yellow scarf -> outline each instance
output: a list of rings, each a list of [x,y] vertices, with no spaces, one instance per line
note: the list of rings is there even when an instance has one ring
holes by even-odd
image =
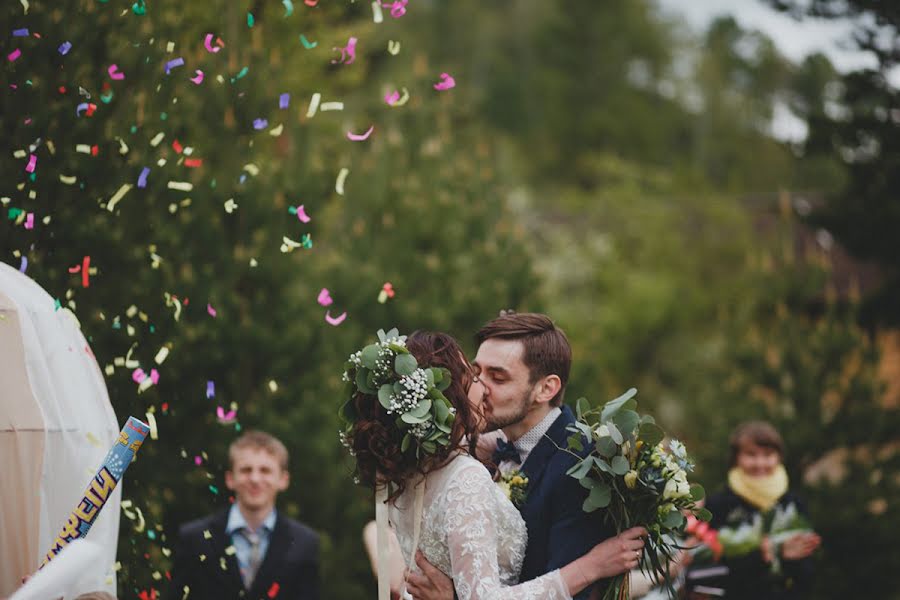
[[[783,465],[778,465],[771,475],[759,477],[748,476],[740,468],[732,468],[728,474],[728,485],[738,495],[764,512],[768,511],[775,505],[779,498],[787,492],[788,486],[788,477]]]

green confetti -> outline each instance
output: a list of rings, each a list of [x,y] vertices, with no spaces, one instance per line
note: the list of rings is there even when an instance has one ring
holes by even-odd
[[[246,65],[241,70],[235,77],[231,78],[231,82],[233,83],[237,80],[242,78],[248,73],[249,69]]]
[[[216,486],[210,485],[209,488],[212,493],[217,495],[219,492],[218,488]]]
[[[145,0],[137,0],[132,6],[132,10],[134,14],[139,16],[141,15],[145,15],[146,11]]]
[[[254,16],[249,11],[247,14],[247,24],[250,29],[254,26],[255,21]]]
[[[305,35],[301,34],[300,36],[300,40],[303,45],[306,49],[311,49],[316,47],[317,46],[317,42],[309,42],[305,36]]]
[[[293,4],[291,0],[282,0],[282,2],[285,7],[286,12],[285,13],[284,17],[286,18],[292,15],[294,10]]]

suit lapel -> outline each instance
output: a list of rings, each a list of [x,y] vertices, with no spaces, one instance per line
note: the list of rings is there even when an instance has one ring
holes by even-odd
[[[561,408],[562,412],[528,456],[521,469],[528,478],[528,495],[522,508],[526,507],[532,497],[531,492],[537,489],[545,473],[547,464],[560,447],[565,447],[568,435],[565,428],[575,420],[571,411],[565,404]]]
[[[243,582],[239,570],[236,554],[227,554],[226,549],[232,542],[226,531],[228,517],[230,508],[216,516],[212,524],[210,532],[212,536],[211,542],[213,549],[212,555],[207,559],[213,561],[211,567],[226,583],[230,589],[238,590],[243,589]],[[221,558],[225,559],[226,570],[221,569]]]
[[[282,572],[282,566],[292,543],[289,528],[279,511],[276,515],[276,520],[263,561],[258,570],[250,591],[250,598],[260,597],[266,593],[272,582],[276,580],[278,574]]]

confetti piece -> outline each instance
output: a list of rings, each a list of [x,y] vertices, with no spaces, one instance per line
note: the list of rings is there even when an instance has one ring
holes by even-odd
[[[145,0],[137,0],[132,6],[132,12],[136,15],[140,16],[146,14]]]
[[[152,412],[146,412],[147,423],[150,428],[150,436],[152,440],[158,440],[158,435],[157,424],[154,416]]]
[[[305,210],[304,205],[299,205],[296,209],[296,213],[299,220],[304,223],[307,223],[311,221],[311,218],[306,214]]]
[[[222,49],[219,47],[212,47],[213,34],[209,33],[205,36],[204,45],[207,51],[213,53],[217,53]],[[217,40],[218,43],[220,40]]]
[[[187,182],[169,181],[167,184],[168,189],[170,189],[188,192],[193,189],[193,184]]]
[[[339,173],[337,177],[335,187],[335,191],[340,195],[344,195],[344,185],[349,172],[349,168],[342,168]]]
[[[301,34],[300,36],[300,40],[303,45],[307,50],[315,48],[317,46],[317,42],[311,42],[307,39],[305,35]]]
[[[95,104],[91,103],[84,102],[79,104],[76,108],[76,116],[80,117],[82,112],[86,112],[88,117],[92,116],[97,107]]]
[[[34,227],[34,213],[32,212],[28,212],[30,213],[27,213],[24,227],[28,230],[32,230]]]
[[[107,209],[109,212],[113,212],[117,203],[134,187],[130,184],[123,184],[119,189],[112,197],[109,201],[107,205]]]
[[[247,171],[249,173],[253,176],[255,176],[259,174],[259,169],[256,165],[252,163],[247,163],[249,164],[244,165],[243,170]]]
[[[385,98],[386,103],[392,107],[396,107],[405,105],[408,101],[410,96],[409,95],[408,89],[404,87],[402,90],[402,95],[397,91],[387,95]]]
[[[177,67],[182,66],[185,64],[183,57],[178,57],[178,58],[171,60],[166,63],[165,69],[166,75],[170,74],[171,70]]]
[[[247,24],[250,29],[254,26],[255,21],[254,16],[249,11],[247,14]]]
[[[269,380],[268,385],[270,392],[275,393],[278,389],[278,385],[276,381],[274,380]]]
[[[352,132],[348,131],[346,135],[350,141],[364,141],[368,139],[374,130],[374,124],[363,134],[353,134]]]
[[[179,154],[183,153],[183,147],[180,142],[176,139],[172,141],[172,147],[175,152]]]
[[[9,54],[8,53],[8,58],[9,62],[12,62],[19,58],[21,54],[21,50],[19,49],[15,49],[14,51]]]
[[[323,288],[320,292],[317,299],[318,304],[326,307],[332,304],[333,301],[327,288]]]
[[[87,432],[86,437],[89,443],[93,446],[98,448],[102,447],[101,441],[91,432]]]
[[[390,282],[386,282],[383,286],[382,290],[379,292],[378,301],[379,303],[384,304],[389,298],[393,298],[395,294],[394,290]]]
[[[337,101],[328,102],[322,103],[320,107],[322,111],[342,111],[344,108],[344,103]]]
[[[279,109],[286,109],[289,107],[290,99],[290,93],[282,93],[279,98]]]
[[[58,51],[61,55],[65,55],[71,50],[72,46],[72,44],[68,41],[66,41],[59,46]]]
[[[258,118],[253,121],[253,125],[254,129],[259,130],[266,128],[268,125],[268,121],[265,119]]]
[[[319,0],[304,0],[304,4],[308,5],[306,6],[314,7],[317,5],[318,1]]]
[[[282,0],[282,3],[285,7],[285,18],[289,17],[293,14],[294,10],[293,4],[291,0]]]
[[[163,132],[159,132],[155,137],[151,139],[150,143],[151,147],[157,147],[165,137],[165,133]]]
[[[215,385],[213,380],[208,380],[207,382],[206,395],[207,399],[215,397]]]
[[[373,19],[374,23],[378,24],[383,22],[383,13],[381,9],[381,5],[378,0],[374,0],[372,3]]]
[[[151,170],[149,167],[143,167],[137,181],[137,187],[142,188],[146,188],[147,182],[147,178]]]
[[[400,41],[389,40],[388,43],[388,52],[392,55],[396,55],[400,52],[401,46]]]
[[[239,207],[233,198],[228,200],[224,204],[224,208],[227,213],[230,214]]]
[[[333,51],[339,51],[341,54],[340,59],[333,59],[330,63],[335,64],[338,63],[348,65],[353,63],[356,58],[356,51],[357,37],[350,37],[346,46],[339,48],[334,46]]]
[[[28,37],[29,35],[29,30],[26,28],[21,28],[23,29],[19,29],[13,30],[12,35],[15,37]]]
[[[347,313],[345,312],[335,318],[330,315],[330,311],[326,311],[325,319],[329,324],[333,326],[337,326],[341,324],[347,317]]]
[[[156,363],[161,365],[166,359],[170,353],[170,349],[166,346],[162,346],[155,356],[154,360]]]
[[[284,124],[280,124],[276,127],[275,127],[269,131],[269,135],[273,136],[274,137],[280,136],[283,132]]]
[[[189,80],[198,85],[204,80],[204,73],[203,71],[198,69],[199,70],[195,70],[196,76],[192,78],[189,78],[191,79]]]
[[[24,170],[29,173],[33,173],[35,171],[37,158],[35,154],[31,154],[28,162]]]
[[[442,91],[447,90],[452,88],[456,86],[454,78],[447,73],[440,74],[441,82],[437,83],[433,86],[435,90]]]
[[[121,155],[126,155],[129,151],[129,149],[127,145],[121,138],[115,138],[119,141],[120,147],[119,151]]]
[[[267,593],[268,598],[273,599],[278,595],[280,588],[279,582],[273,582],[269,589]]]
[[[244,66],[235,77],[232,78],[231,81],[233,83],[237,80],[242,78],[249,72],[249,68],[246,66]]]
[[[215,318],[217,316],[217,312],[208,302],[207,307],[207,311],[209,315]]]
[[[109,75],[111,79],[116,80],[121,80],[125,79],[124,73],[118,71],[118,66],[115,64],[111,64],[107,70]]]
[[[321,98],[321,94],[317,92],[312,95],[308,110],[306,116],[308,118],[312,118],[316,113],[318,109]]]
[[[406,12],[406,5],[408,4],[408,0],[396,0],[391,3],[384,3],[381,5],[385,7],[390,6],[391,8],[391,16],[396,19],[402,17]]]
[[[27,15],[29,7],[29,3],[28,0],[19,0],[22,5],[24,10],[24,14],[26,14]]]
[[[61,174],[60,173],[59,178],[61,182],[68,185],[72,185],[76,183],[77,181],[77,177],[75,176],[68,176]]]
[[[21,255],[21,260],[19,270],[21,273],[25,273],[28,266],[28,262],[27,258],[23,255],[22,257]]]
[[[147,376],[145,372],[141,368],[137,368],[132,374],[132,378],[135,383],[140,383],[145,380]]]
[[[230,423],[234,421],[236,416],[236,410],[230,410],[227,414],[221,406],[217,406],[217,416],[220,422],[224,424]]]

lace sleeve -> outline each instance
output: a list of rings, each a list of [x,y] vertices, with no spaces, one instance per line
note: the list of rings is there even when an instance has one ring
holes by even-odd
[[[454,587],[460,600],[572,600],[558,570],[533,580],[515,586],[505,587],[501,584],[498,561],[498,544],[495,512],[493,483],[486,471],[480,464],[474,464],[460,471],[447,487],[445,520]]]

